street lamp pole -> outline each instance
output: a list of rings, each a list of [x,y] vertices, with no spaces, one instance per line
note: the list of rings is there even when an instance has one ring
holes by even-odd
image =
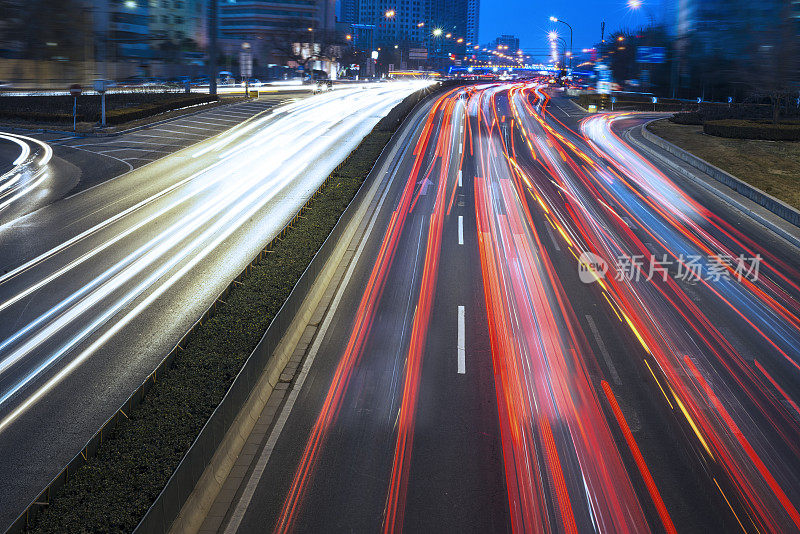
[[[565,21],[551,15],[550,20],[553,22],[557,22],[565,24],[569,28],[570,32],[570,43],[569,47],[570,53],[569,67],[571,71],[572,66],[573,44],[573,29],[571,25]]]
[[[217,39],[218,23],[217,19],[218,13],[218,9],[217,0],[209,0],[209,17],[208,21],[209,43],[208,49],[209,59],[208,63],[210,72],[209,75],[209,92],[212,96],[217,94]]]

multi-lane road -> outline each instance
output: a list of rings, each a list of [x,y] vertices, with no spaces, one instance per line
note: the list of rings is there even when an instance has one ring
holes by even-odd
[[[151,163],[47,205],[23,217],[13,217],[0,228],[0,398],[0,481],[0,529],[9,525],[141,383],[237,273],[281,230],[319,185],[387,112],[423,84],[411,82],[350,87],[281,106]],[[45,193],[34,180],[58,173],[48,164],[49,148],[34,140],[8,136],[21,149],[30,151],[15,183],[15,169],[3,175],[0,187],[17,188],[21,203]]]
[[[533,84],[468,86],[444,93],[416,116],[411,143],[397,151],[379,208],[314,346],[284,406],[271,438],[278,440],[256,456],[263,463],[246,478],[250,491],[239,492],[221,528],[226,532],[412,531],[655,532],[786,532],[800,529],[800,270],[800,252],[696,181],[685,179],[652,152],[640,153],[628,136],[653,116],[619,113],[588,116],[564,98],[553,99]]]

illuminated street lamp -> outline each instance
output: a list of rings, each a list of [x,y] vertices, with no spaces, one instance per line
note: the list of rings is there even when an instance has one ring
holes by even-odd
[[[437,37],[441,36],[443,32],[444,31],[440,28],[435,28],[432,32],[433,35]]]
[[[392,18],[396,15],[396,11],[392,9],[393,10],[387,10],[385,13],[385,17],[388,18]]]
[[[549,21],[565,24],[570,30],[570,52],[572,51],[573,47],[572,45],[573,41],[573,29],[571,25],[565,21],[553,16],[551,16]],[[571,67],[571,59],[570,61],[570,69]],[[634,1],[636,0],[631,0]]]

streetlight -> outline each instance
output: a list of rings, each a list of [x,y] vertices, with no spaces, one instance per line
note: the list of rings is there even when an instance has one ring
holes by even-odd
[[[572,47],[573,41],[573,29],[571,25],[565,21],[551,15],[550,20],[550,21],[564,24],[569,28],[570,32],[570,53],[572,52],[573,46]],[[570,70],[571,68],[571,58],[570,60]],[[631,0],[634,1],[636,0]]]

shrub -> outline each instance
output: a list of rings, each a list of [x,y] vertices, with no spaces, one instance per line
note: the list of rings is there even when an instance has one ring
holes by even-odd
[[[755,139],[781,141],[800,141],[800,123],[784,123],[774,124],[764,121],[753,121],[729,119],[725,120],[709,121],[704,123],[704,133],[721,137],[743,139]]]
[[[701,115],[696,111],[691,112],[684,112],[676,113],[668,119],[673,123],[687,125],[702,125],[703,121]]]
[[[111,124],[117,124],[192,105],[213,101],[218,98],[210,95],[177,93],[113,93],[106,95],[107,122]],[[0,118],[15,120],[51,123],[72,123],[73,97],[67,95],[55,96],[5,96],[0,96]],[[77,118],[79,122],[100,120],[101,100],[99,95],[82,95],[77,98]]]

